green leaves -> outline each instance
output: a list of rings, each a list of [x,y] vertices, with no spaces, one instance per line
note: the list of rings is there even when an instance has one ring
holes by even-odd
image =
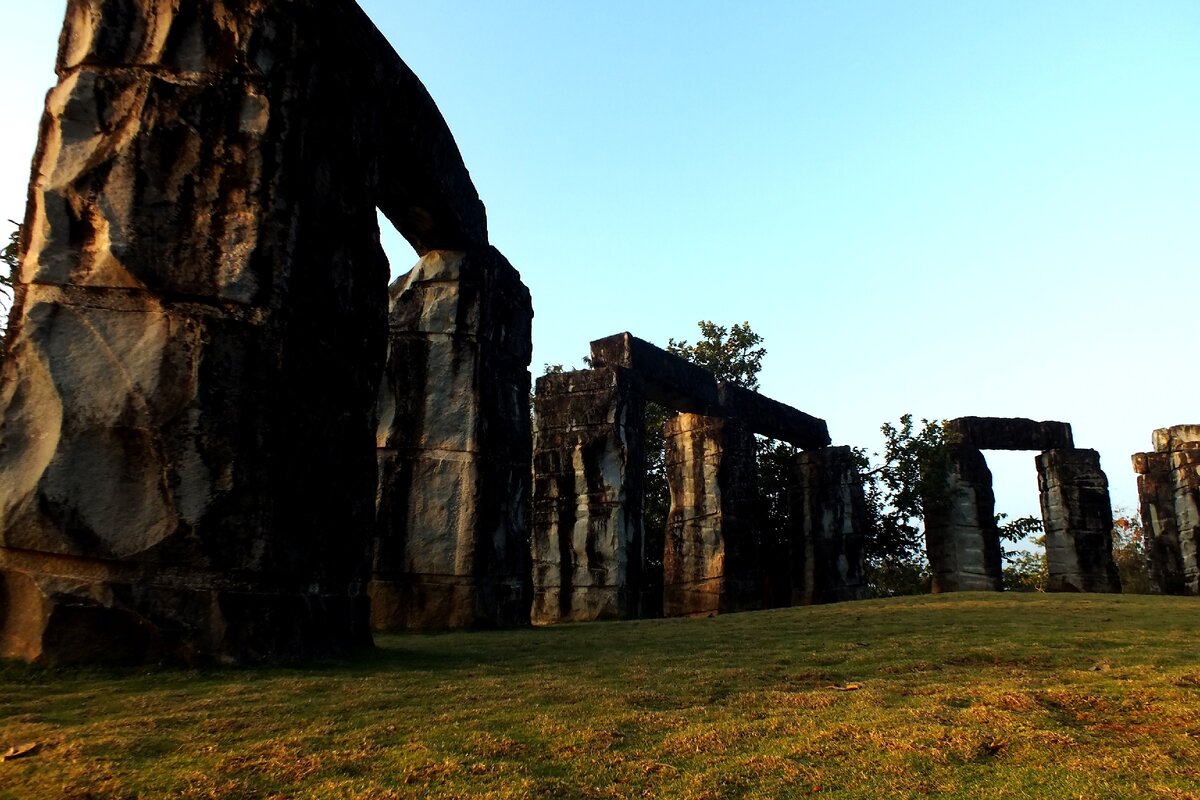
[[[755,391],[759,385],[758,377],[766,351],[762,346],[763,338],[751,329],[748,322],[733,325],[731,329],[708,321],[699,321],[697,325],[703,337],[693,345],[684,340],[670,339],[666,350],[708,370],[720,381],[727,381]]]
[[[856,448],[855,457],[864,476],[871,525],[866,550],[868,580],[878,593],[885,596],[916,593],[928,590],[928,570],[924,560],[923,519],[926,509],[950,502],[947,477],[950,469],[950,446],[955,442],[940,423],[923,419],[918,428],[911,414],[904,414],[897,425],[887,422],[880,427],[886,444],[882,455],[874,454],[875,462],[862,448]]]

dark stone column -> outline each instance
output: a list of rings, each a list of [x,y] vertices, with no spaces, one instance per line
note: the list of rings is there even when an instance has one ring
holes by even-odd
[[[644,470],[644,423],[645,401],[634,377],[622,367],[549,374],[537,380],[532,545],[534,597],[533,621],[540,624],[637,616],[643,558],[642,513]]]
[[[1179,553],[1182,569],[1182,594],[1200,595],[1200,425],[1180,425],[1154,431],[1153,438],[1156,452],[1167,454],[1170,460],[1170,477],[1174,498],[1174,514],[1178,533]]]
[[[1113,593],[1121,591],[1120,578],[1112,556],[1112,538],[1113,518],[1106,475],[1100,467],[1099,454],[1092,449],[1057,449],[1043,452],[1036,459],[1045,536],[1048,573],[1047,591],[1106,592]]]
[[[531,454],[529,404],[532,309],[528,292],[516,271],[491,247],[471,251],[432,251],[392,286],[388,356],[379,401],[378,455],[379,465],[378,531],[371,591],[373,625],[377,630],[527,625],[531,596],[528,512]]]
[[[666,468],[671,497],[664,551],[664,616],[708,615],[761,608],[763,591],[760,546],[754,524],[755,492],[755,437],[740,420],[714,418],[693,414],[679,414],[666,423]]]
[[[1136,453],[1132,458],[1134,469],[1138,476],[1140,512],[1145,538],[1145,546],[1152,590],[1157,593],[1172,595],[1186,594],[1185,572],[1175,505],[1175,486],[1172,475],[1171,454],[1167,452]]]
[[[1183,580],[1185,592],[1190,595],[1200,595],[1200,449],[1178,450],[1171,454],[1173,483],[1175,488],[1175,508],[1179,532],[1180,554],[1183,566]]]
[[[862,599],[868,594],[864,573],[864,536],[868,525],[866,500],[861,476],[854,463],[851,447],[829,447],[797,454],[794,464],[795,483],[790,498],[790,522],[794,533],[792,556],[792,605],[802,605]]]
[[[57,63],[58,83],[47,98],[26,213],[22,260],[0,390],[0,654],[42,662],[294,659],[370,646],[367,583],[376,480],[373,415],[386,344],[387,261],[379,247],[376,208],[383,207],[419,251],[486,244],[485,214],[443,120],[424,89],[353,2],[221,3],[148,0],[71,0]]]
[[[992,477],[982,453],[978,449],[965,445],[952,445],[951,469],[948,478],[947,502],[939,506],[926,499],[925,526],[927,552],[933,574],[933,592],[972,591],[1002,591],[1002,554],[995,519]]]

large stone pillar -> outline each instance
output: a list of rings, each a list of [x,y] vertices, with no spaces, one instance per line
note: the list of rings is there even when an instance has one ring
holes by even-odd
[[[926,499],[925,518],[926,547],[933,574],[932,589],[934,593],[958,591],[1002,591],[1002,553],[995,519],[992,477],[982,453],[974,447],[959,444],[952,445],[951,464],[947,480],[946,503],[938,504]]]
[[[1045,536],[1048,576],[1047,591],[1106,592],[1113,593],[1121,591],[1120,579],[1112,554],[1112,538],[1113,518],[1106,475],[1100,467],[1099,454],[1092,449],[1056,449],[1041,453],[1036,459]]]
[[[1154,431],[1153,439],[1156,451],[1167,454],[1170,460],[1170,476],[1174,497],[1174,513],[1178,535],[1178,544],[1182,575],[1182,594],[1200,595],[1200,425],[1181,425]]]
[[[670,418],[665,427],[666,450],[665,459],[671,502],[665,538],[664,567],[664,616],[708,615],[761,608],[763,590],[760,545],[754,523],[755,493],[755,439],[747,425],[734,418],[721,419],[686,413]]]
[[[644,470],[644,399],[635,377],[622,367],[549,374],[537,380],[532,545],[534,596],[532,620],[538,624],[637,617],[643,558],[642,513]]]
[[[862,599],[868,595],[864,571],[864,538],[868,525],[868,514],[862,479],[854,462],[850,447],[828,447],[797,453],[794,464],[794,483],[790,498],[790,522],[792,530],[792,606]]]
[[[531,598],[528,513],[531,454],[529,404],[532,309],[529,294],[516,271],[491,247],[469,251],[431,251],[392,286],[388,356],[379,398],[378,450],[379,470],[378,526],[371,594],[373,624],[376,630],[527,625]]]
[[[0,383],[0,655],[51,663],[109,660],[291,659],[369,646],[367,581],[376,477],[372,417],[385,350],[387,262],[378,244],[376,207],[385,208],[419,250],[486,243],[486,218],[444,122],[422,87],[353,2],[207,3],[196,0],[71,0],[35,159],[9,342]]]
[[[1172,595],[1186,594],[1185,569],[1182,555],[1175,501],[1175,486],[1172,475],[1171,452],[1149,452],[1136,454],[1132,457],[1134,469],[1138,476],[1137,482],[1146,553],[1152,590],[1156,593]]]

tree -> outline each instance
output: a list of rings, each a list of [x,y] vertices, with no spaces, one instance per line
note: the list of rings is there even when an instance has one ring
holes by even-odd
[[[766,351],[761,345],[763,338],[752,330],[746,321],[728,328],[716,324],[711,321],[699,321],[697,325],[703,337],[694,344],[669,338],[667,350],[711,372],[718,381],[730,382],[755,391],[759,385],[758,377]]]
[[[923,419],[918,429],[911,414],[904,414],[899,421],[899,426],[884,422],[880,430],[884,437],[884,453],[874,455],[875,461],[861,448],[854,449],[858,466],[864,477],[869,519],[868,537],[865,544],[866,578],[874,593],[881,596],[924,593],[930,590],[931,576],[924,552],[923,519],[928,507],[949,502],[948,476],[950,467],[949,437],[941,423]]]
[[[1033,541],[1040,548],[1035,551],[1014,551],[1010,554],[1006,553],[1003,571],[1004,586],[1007,591],[1026,592],[1045,592],[1048,581],[1048,569],[1045,548],[1045,536],[1040,536]]]
[[[1140,594],[1150,594],[1151,588],[1147,551],[1145,545],[1145,534],[1139,515],[1119,509],[1113,524],[1113,558],[1119,572],[1123,593]]]
[[[14,221],[8,220],[15,228],[10,233],[8,242],[0,253],[0,261],[5,267],[0,269],[0,302],[3,306],[3,320],[0,320],[0,358],[3,357],[7,328],[7,320],[13,298],[13,286],[20,259],[20,251],[21,225]]]
[[[670,338],[666,350],[710,371],[718,381],[726,381],[752,390],[758,388],[758,377],[766,351],[762,337],[753,331],[747,321],[727,327],[708,321],[699,321],[697,325],[702,337],[694,343]],[[660,597],[662,580],[664,538],[670,506],[670,495],[666,472],[664,426],[676,412],[654,403],[647,403],[645,414],[645,448],[646,468],[644,485],[643,524],[646,559],[644,570],[647,597]],[[782,454],[774,451],[789,446],[769,441],[760,450],[760,493],[767,526],[776,525],[779,512],[786,513],[786,499],[779,490],[762,492],[762,481],[774,486],[772,477],[778,473],[777,463]],[[767,459],[771,466],[764,469],[764,452],[772,453]]]

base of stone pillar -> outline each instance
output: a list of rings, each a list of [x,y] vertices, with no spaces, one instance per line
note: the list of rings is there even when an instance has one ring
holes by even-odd
[[[312,592],[273,593],[190,587],[183,581],[170,585],[62,576],[0,568],[0,657],[16,658],[49,666],[104,663],[225,663],[287,662],[342,655],[372,647],[366,596]]]
[[[431,630],[462,628],[483,629],[521,627],[529,624],[528,585],[522,578],[494,579],[482,586],[472,578],[459,576],[407,575],[388,579],[377,577],[370,582],[371,621],[374,631]]]
[[[532,622],[537,625],[545,625],[563,622],[580,622],[625,619],[630,617],[627,591],[617,587],[573,587],[568,589],[565,598],[561,587],[540,586],[535,589],[532,613]]]

